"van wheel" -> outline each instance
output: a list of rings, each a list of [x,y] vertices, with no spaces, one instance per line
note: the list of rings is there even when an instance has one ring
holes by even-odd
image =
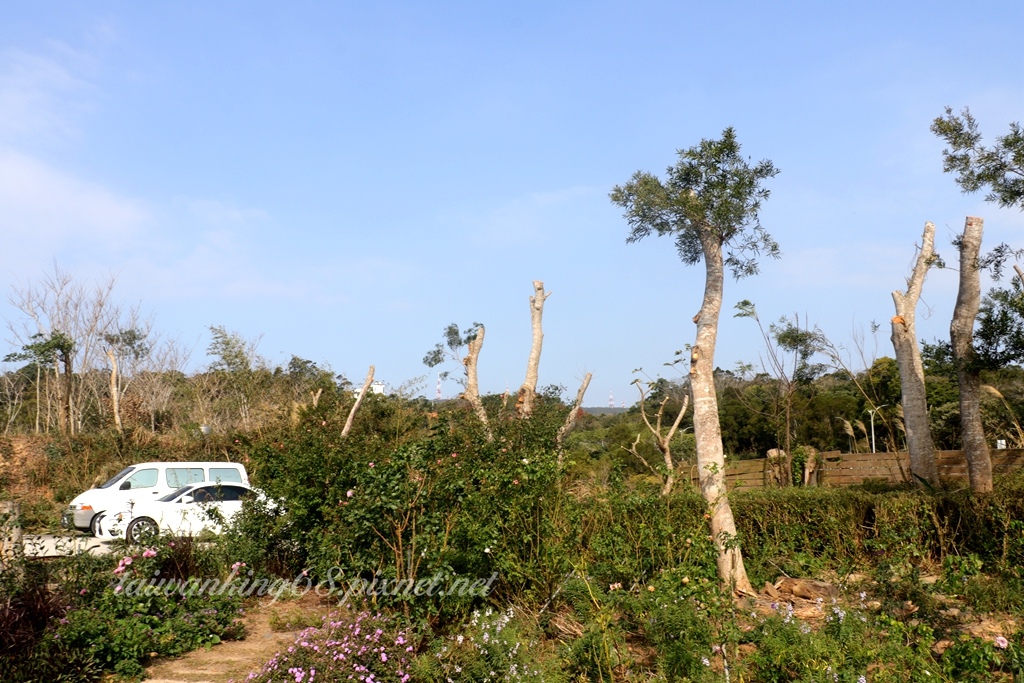
[[[141,517],[131,521],[126,530],[126,539],[129,543],[140,544],[144,543],[158,535],[158,527],[155,521],[147,517]]]
[[[91,535],[95,537],[99,536],[99,525],[101,521],[105,516],[104,513],[99,513],[94,515],[90,523],[89,527],[89,531]]]

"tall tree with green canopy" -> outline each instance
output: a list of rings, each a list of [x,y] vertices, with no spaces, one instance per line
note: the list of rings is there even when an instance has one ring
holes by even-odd
[[[649,172],[637,171],[626,185],[616,186],[610,194],[612,202],[622,207],[631,231],[627,241],[633,243],[652,234],[673,236],[681,260],[688,265],[705,263],[705,289],[700,311],[693,319],[697,326],[696,339],[690,350],[690,381],[694,410],[694,428],[700,487],[710,509],[711,529],[718,553],[717,565],[719,577],[737,592],[753,592],[745,568],[726,487],[724,454],[714,381],[714,356],[723,297],[725,267],[729,267],[737,278],[757,273],[759,255],[778,257],[779,247],[759,223],[760,204],[770,195],[763,182],[779,173],[769,159],[752,164],[741,155],[734,128],[724,129],[721,139],[706,139],[686,150],[679,150],[677,165],[668,168],[664,181]]]
[[[979,355],[973,343],[973,330],[980,305],[980,285],[978,271],[989,267],[997,278],[1006,257],[1021,254],[1006,245],[998,245],[987,257],[979,257],[983,222],[981,218],[968,217],[963,234],[957,238],[956,245],[961,253],[960,287],[951,327],[951,350],[957,364],[964,452],[967,461],[972,490],[977,493],[989,493],[993,488],[990,456],[981,421],[981,391]],[[944,115],[933,120],[931,130],[949,146],[943,152],[943,171],[954,174],[957,183],[966,194],[988,189],[986,200],[1005,208],[1016,206],[1024,211],[1024,132],[1019,123],[1011,123],[1009,134],[996,137],[994,146],[984,147],[976,121],[966,107],[958,116],[947,106]]]

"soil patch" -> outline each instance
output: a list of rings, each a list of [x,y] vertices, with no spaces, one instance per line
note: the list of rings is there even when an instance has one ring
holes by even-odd
[[[243,682],[249,673],[258,669],[275,654],[285,649],[293,643],[298,632],[312,625],[319,625],[323,616],[336,609],[336,605],[321,602],[317,596],[310,594],[298,600],[274,603],[264,602],[249,606],[244,619],[246,635],[244,640],[225,642],[172,659],[159,659],[147,668],[147,683],[226,683],[230,681]]]

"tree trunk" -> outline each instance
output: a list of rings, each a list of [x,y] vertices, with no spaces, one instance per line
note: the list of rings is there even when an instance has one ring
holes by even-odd
[[[112,412],[115,426],[118,433],[123,435],[123,427],[121,418],[120,403],[120,395],[118,379],[118,366],[115,353],[112,348],[108,348],[106,354],[111,364],[110,381],[109,379]]]
[[[55,386],[57,397],[57,419],[58,431],[63,435],[70,434],[71,399],[70,394],[70,382],[65,371],[63,375],[61,373],[61,358],[59,354],[55,354],[53,372],[54,370]]]
[[[532,330],[532,342],[524,384],[519,391],[517,407],[520,418],[529,418],[532,413],[537,384],[543,337],[542,324],[542,318],[544,302],[551,293],[545,293],[542,281],[533,281],[535,294],[529,298],[530,303]]]
[[[62,357],[64,368],[63,376],[64,384],[64,392],[66,420],[67,434],[72,436],[77,432],[76,428],[73,395],[74,386],[73,381],[73,356],[71,351],[66,351],[62,353]]]
[[[706,270],[705,293],[697,321],[696,341],[691,351],[690,373],[694,412],[694,428],[699,481],[702,494],[709,506],[711,532],[718,553],[717,566],[719,577],[735,592],[752,594],[753,590],[746,573],[736,531],[735,522],[727,495],[724,454],[714,380],[714,355],[723,294],[724,278],[723,256],[720,243],[711,230],[702,230],[700,238]]]
[[[566,418],[565,422],[559,429],[556,435],[557,459],[557,467],[560,472],[563,464],[563,450],[562,446],[564,438],[575,428],[582,408],[583,399],[592,377],[592,373],[587,372],[578,390],[576,400]]]
[[[477,368],[479,355],[483,344],[485,331],[484,326],[480,324],[477,328],[474,338],[467,344],[467,355],[463,360],[466,370],[466,385],[463,396],[470,404],[484,427],[488,442],[493,440],[493,435],[490,429],[488,418],[479,393]]]
[[[905,293],[898,290],[892,292],[896,315],[891,319],[892,340],[897,360],[901,383],[902,401],[911,474],[935,488],[940,486],[935,457],[935,448],[931,434],[922,361],[915,326],[916,309],[927,273],[934,260],[934,223],[927,222],[924,228],[921,246]]]
[[[971,488],[974,493],[987,493],[992,491],[993,484],[990,454],[983,429],[981,411],[981,381],[973,344],[973,329],[980,306],[980,275],[978,259],[983,231],[983,219],[974,217],[967,217],[960,247],[960,266],[959,289],[950,329],[952,351],[956,363],[960,397],[961,425],[964,455],[966,460]]]
[[[36,400],[35,423],[35,434],[39,435],[40,431],[41,394],[40,390],[42,379],[41,364],[37,359],[36,364]]]
[[[355,417],[373,381],[375,368],[372,364],[369,369],[360,393],[350,411],[341,433],[342,438],[347,437],[353,425]]]

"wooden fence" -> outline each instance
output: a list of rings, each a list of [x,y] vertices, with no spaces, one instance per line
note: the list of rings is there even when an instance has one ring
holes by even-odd
[[[859,484],[872,480],[897,483],[910,481],[909,456],[906,452],[894,453],[852,453],[827,452],[821,453],[817,476],[817,484],[825,486],[847,486]],[[726,471],[727,483],[730,489],[758,488],[767,486],[773,479],[772,462],[767,458],[727,462]],[[936,455],[939,475],[942,480],[952,483],[968,483],[966,462],[961,451],[938,451]],[[1024,467],[1024,450],[1014,449],[992,449],[991,454],[993,473],[996,477]],[[689,475],[692,482],[697,483],[697,466],[691,466]]]

